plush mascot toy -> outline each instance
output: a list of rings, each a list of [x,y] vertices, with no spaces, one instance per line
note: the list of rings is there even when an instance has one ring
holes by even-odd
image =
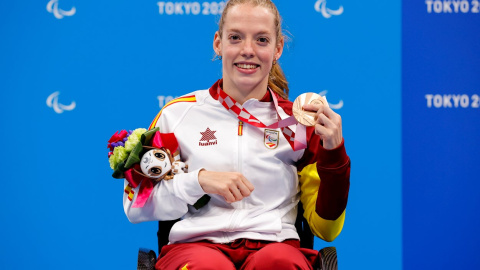
[[[132,207],[143,207],[151,192],[155,184],[162,180],[169,180],[173,178],[174,174],[186,172],[188,167],[180,160],[180,155],[177,141],[173,133],[160,133],[158,128],[148,130],[139,128],[133,131],[129,131],[123,130],[114,134],[108,142],[110,167],[114,170],[112,175],[114,178],[121,179],[125,178],[129,183],[125,190],[129,195],[129,199],[133,200],[133,188],[140,186],[136,199]]]
[[[114,134],[107,143],[110,150],[108,154],[110,166],[114,171],[112,175],[114,178],[121,179],[125,178],[129,183],[125,189],[130,201],[134,199],[134,188],[140,187],[135,201],[131,207],[136,208],[143,207],[151,193],[155,184],[163,180],[172,180],[175,174],[183,173],[187,172],[188,166],[180,160],[180,153],[177,140],[173,133],[160,133],[159,128],[148,130],[140,128],[133,131],[129,131],[123,130]],[[208,203],[210,197],[206,194],[196,202],[193,206],[198,209]]]

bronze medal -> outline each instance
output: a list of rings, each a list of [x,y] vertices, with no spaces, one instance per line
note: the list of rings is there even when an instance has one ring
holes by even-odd
[[[294,116],[298,122],[306,126],[314,126],[316,122],[315,116],[317,112],[303,110],[303,105],[308,104],[324,104],[328,105],[325,98],[315,93],[306,93],[302,94],[295,99],[292,110]]]

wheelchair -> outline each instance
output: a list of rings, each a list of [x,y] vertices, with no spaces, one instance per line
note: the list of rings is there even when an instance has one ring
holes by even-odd
[[[306,220],[303,215],[303,208],[301,203],[299,203],[297,217],[295,225],[300,238],[300,246],[303,248],[313,249],[314,243],[314,236]],[[319,251],[314,267],[315,270],[338,270],[336,247],[325,247]],[[137,270],[154,270],[157,257],[155,251],[142,248],[140,248],[138,253]],[[163,246],[168,244],[168,238],[171,228],[179,220],[165,221],[159,221],[159,228],[157,232],[158,246],[159,253]]]

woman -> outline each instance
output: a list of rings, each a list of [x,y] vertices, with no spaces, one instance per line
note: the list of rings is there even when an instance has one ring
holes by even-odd
[[[223,77],[209,89],[194,92],[171,102],[165,106],[150,127],[159,127],[162,133],[174,133],[179,143],[182,159],[189,165],[189,173],[176,175],[171,181],[162,181],[156,186],[143,208],[131,208],[131,201],[124,197],[124,207],[129,220],[135,222],[183,218],[173,226],[169,237],[170,243],[162,249],[156,269],[311,269],[317,252],[299,247],[299,238],[294,225],[297,214],[297,205],[300,199],[305,207],[305,214],[314,234],[330,242],[341,232],[348,195],[350,162],[344,148],[340,116],[324,105],[305,105],[303,109],[317,112],[316,125],[307,129],[307,148],[295,151],[290,139],[294,131],[286,128],[264,128],[292,114],[292,103],[287,100],[288,90],[287,82],[278,64],[284,45],[278,10],[270,0],[231,0],[226,5],[219,23],[219,29],[214,35],[213,47],[223,64]],[[206,193],[211,197],[209,203],[197,210],[191,206]]]

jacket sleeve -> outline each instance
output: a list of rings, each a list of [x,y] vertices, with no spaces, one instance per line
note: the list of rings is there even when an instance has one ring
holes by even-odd
[[[350,160],[346,153],[343,141],[336,149],[327,150],[322,147],[319,136],[315,135],[313,128],[307,128],[307,135],[309,137],[308,146],[302,158],[297,164],[301,193],[300,199],[304,208],[304,216],[308,222],[313,234],[326,241],[333,241],[340,233],[343,227],[350,183]]]
[[[134,189],[129,185],[128,181],[124,180],[124,199],[123,197],[124,210],[129,220],[133,223],[137,223],[145,221],[160,220],[172,220],[180,218],[188,212],[189,205],[193,205],[205,194],[198,181],[198,174],[201,168],[194,171],[174,175],[174,178],[170,180],[163,180],[158,183],[156,183],[144,206],[140,208],[133,208],[132,205],[135,201],[137,197],[139,187]],[[167,133],[172,132],[171,127],[177,120],[176,113],[165,113],[164,109],[167,107],[168,103],[156,117],[149,128],[160,127],[161,132]]]
[[[188,205],[192,205],[201,197],[205,194],[198,182],[198,170],[187,173],[179,174],[175,175],[173,179],[169,180],[163,180],[155,185],[151,194],[143,207],[139,208],[133,208],[132,205],[135,201],[137,197],[139,187],[133,188],[129,185],[128,181],[124,180],[124,194],[123,198],[124,210],[130,222],[137,223],[145,221],[160,220],[173,220],[181,217],[188,212]]]

